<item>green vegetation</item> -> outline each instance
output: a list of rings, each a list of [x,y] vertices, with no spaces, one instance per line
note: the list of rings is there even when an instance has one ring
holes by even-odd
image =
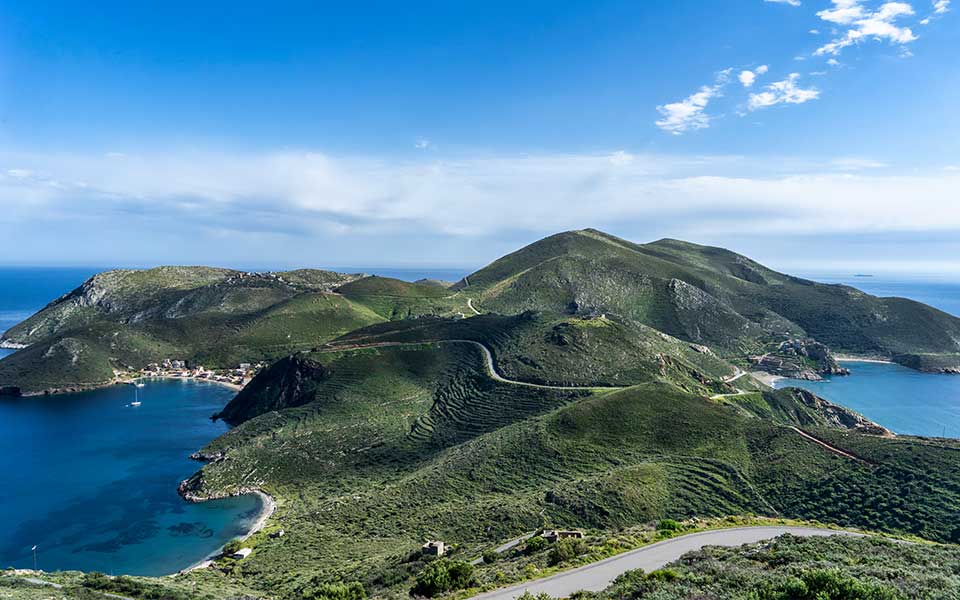
[[[77,389],[112,382],[115,371],[130,371],[167,358],[185,360],[211,368],[232,368],[242,362],[254,363],[279,359],[291,353],[310,348],[364,326],[391,318],[436,314],[454,314],[455,303],[443,299],[453,293],[437,286],[402,284],[415,290],[394,296],[376,284],[388,280],[310,270],[257,274],[200,267],[165,267],[143,271],[112,271],[96,275],[79,288],[3,334],[3,340],[30,346],[0,362],[0,385],[18,386],[24,393]]]
[[[114,371],[169,356],[219,366],[270,359],[271,363],[218,415],[235,427],[201,450],[211,460],[180,488],[192,500],[263,489],[278,501],[270,527],[243,542],[256,551],[243,561],[221,559],[211,568],[156,582],[90,576],[91,585],[130,587],[130,594],[240,595],[348,600],[467,594],[464,588],[499,585],[580,564],[708,524],[750,522],[753,516],[820,521],[947,542],[960,542],[960,443],[895,437],[850,411],[799,390],[771,390],[743,375],[748,357],[794,339],[817,338],[796,351],[804,368],[830,363],[818,341],[845,352],[891,356],[924,355],[943,364],[959,352],[960,321],[920,304],[871,297],[843,286],[826,286],[781,275],[728,251],[667,240],[641,246],[588,229],[553,236],[497,261],[453,287],[310,271],[257,275],[205,268],[103,273],[5,335],[33,345],[0,362],[0,381],[29,391],[110,380]],[[772,579],[743,570],[761,597],[870,597],[885,584],[838,564],[811,566],[812,577],[786,568]],[[722,590],[724,573],[695,574],[687,563],[619,582],[622,597],[672,598],[710,575]],[[492,551],[505,541],[546,527],[586,529],[588,539],[549,543],[536,536],[500,555]],[[420,553],[424,540],[444,540],[449,556],[434,560]],[[891,588],[909,594],[902,581]],[[283,526],[284,537],[267,534]]]
[[[454,546],[452,561],[470,559],[522,532],[549,526],[610,530],[658,520],[662,537],[675,534],[671,520],[751,514],[820,520],[951,541],[960,497],[960,446],[904,438],[890,439],[850,432],[840,410],[798,390],[760,391],[741,404],[738,395],[721,402],[686,391],[664,378],[615,391],[594,393],[521,387],[492,380],[485,372],[481,351],[470,343],[415,344],[307,353],[296,358],[317,375],[293,377],[300,392],[294,407],[265,409],[257,398],[286,394],[273,373],[265,372],[235,401],[242,424],[203,450],[226,458],[210,463],[188,484],[188,492],[203,498],[257,486],[278,498],[275,520],[288,534],[276,540],[260,533],[246,543],[258,549],[248,560],[223,566],[235,581],[288,596],[316,577],[324,583],[358,579],[371,596],[403,597],[427,565],[418,553],[424,539],[440,539]],[[547,548],[535,537],[517,550],[537,559],[526,576],[613,552],[571,543]],[[842,457],[800,436],[786,425],[797,426],[865,460]],[[513,567],[498,560],[483,569],[510,571]],[[479,581],[488,586],[498,580],[485,570]]]
[[[424,597],[433,597],[444,593],[468,588],[474,586],[473,567],[469,563],[441,558],[441,559],[429,562],[423,570],[416,576],[416,583],[411,591],[412,595]]]
[[[641,571],[628,572],[620,577],[604,592],[579,594],[579,600],[630,600],[634,599],[677,600],[693,598],[707,598],[719,600],[897,600],[911,598],[946,599],[960,597],[960,577],[956,569],[960,551],[956,547],[903,545],[874,538],[800,538],[787,535],[770,542],[736,548],[709,547],[686,555],[665,569],[646,574]]]
[[[709,345],[727,356],[741,357],[768,349],[771,341],[809,337],[843,353],[886,356],[902,361],[901,355],[923,356],[924,361],[960,366],[960,319],[906,298],[877,298],[846,286],[820,284],[780,274],[731,251],[667,239],[642,246],[590,229],[557,234],[506,256],[468,278],[454,287],[485,309],[510,314],[529,310],[581,314],[615,314],[627,320],[643,323],[677,338]]]

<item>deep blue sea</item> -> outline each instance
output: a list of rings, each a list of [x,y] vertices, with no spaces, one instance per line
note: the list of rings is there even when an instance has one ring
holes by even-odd
[[[201,466],[186,457],[226,430],[224,425],[208,419],[231,398],[231,390],[210,383],[154,382],[140,389],[141,407],[129,407],[135,388],[124,386],[46,398],[0,400],[0,471],[6,478],[0,489],[0,566],[32,567],[31,547],[36,545],[39,568],[98,570],[110,573],[156,575],[174,572],[200,560],[249,527],[261,508],[259,498],[243,497],[198,504],[183,502],[176,493],[177,484]],[[793,382],[858,411],[900,433],[960,436],[960,377],[920,374],[898,366],[854,363],[854,375],[821,383]],[[5,330],[102,269],[88,268],[0,268],[0,330]],[[876,294],[911,297],[960,316],[960,282],[937,279],[895,279],[806,274],[810,278],[832,283],[847,283]],[[464,277],[468,269],[345,269],[411,280],[426,278],[454,281]]]
[[[262,508],[258,497],[248,496],[191,505],[177,496],[177,484],[202,466],[186,457],[228,429],[222,422],[212,423],[208,417],[222,408],[234,394],[230,389],[205,382],[155,381],[136,391],[129,385],[88,392],[22,400],[0,399],[0,472],[5,477],[0,494],[0,567],[33,567],[32,546],[37,545],[38,567],[47,570],[69,569],[94,570],[117,574],[161,575],[175,572],[207,557],[230,539],[246,532]],[[0,268],[0,331],[5,331],[103,268]],[[467,271],[358,268],[352,270],[411,280],[423,278],[460,279]],[[128,406],[135,393],[140,393],[141,407]],[[0,349],[0,359],[14,351]]]

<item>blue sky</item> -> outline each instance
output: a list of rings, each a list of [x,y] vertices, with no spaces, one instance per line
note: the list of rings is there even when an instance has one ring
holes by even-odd
[[[167,2],[0,2],[0,224],[7,240],[0,263],[129,265],[196,263],[254,266],[477,266],[519,245],[559,230],[593,226],[639,241],[669,236],[731,247],[785,269],[960,271],[960,220],[955,191],[960,188],[960,63],[960,23],[949,1],[810,0],[518,2],[319,3]]]

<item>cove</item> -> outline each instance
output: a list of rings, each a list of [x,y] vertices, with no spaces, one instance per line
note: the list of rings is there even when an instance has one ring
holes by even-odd
[[[37,545],[38,567],[45,570],[96,570],[111,574],[158,575],[173,573],[202,560],[232,538],[247,532],[263,509],[260,497],[244,496],[195,504],[182,500],[177,493],[177,484],[202,466],[187,456],[227,430],[227,425],[210,421],[209,416],[222,408],[235,392],[211,383],[187,381],[153,381],[138,389],[126,384],[82,393],[0,400],[0,470],[5,480],[0,492],[0,518],[5,532],[0,537],[0,567],[33,568],[32,546]],[[138,393],[141,406],[129,405]]]
[[[852,409],[899,434],[960,438],[960,376],[923,373],[894,364],[843,361],[843,365],[851,369],[851,375],[844,377],[829,377],[820,382],[785,379],[777,381],[776,388],[801,387],[833,402]]]

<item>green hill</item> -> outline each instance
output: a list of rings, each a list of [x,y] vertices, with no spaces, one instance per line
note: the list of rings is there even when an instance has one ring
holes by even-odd
[[[4,334],[5,341],[30,345],[0,362],[0,385],[18,385],[29,391],[74,387],[111,380],[115,371],[170,357],[221,367],[260,360],[271,362],[217,415],[235,427],[197,453],[208,462],[179,489],[194,501],[263,489],[278,501],[268,528],[246,542],[254,552],[245,560],[220,559],[214,568],[164,581],[181,589],[210,589],[211,581],[274,598],[319,598],[324,584],[359,581],[370,596],[405,598],[426,562],[418,550],[425,540],[445,540],[456,559],[471,559],[513,537],[543,527],[578,527],[603,535],[661,520],[755,515],[819,521],[960,543],[960,445],[952,441],[896,437],[857,414],[799,390],[769,390],[742,372],[749,356],[794,353],[803,368],[835,368],[825,344],[836,351],[889,356],[918,368],[949,368],[959,354],[960,320],[915,302],[871,297],[851,288],[818,284],[782,275],[729,251],[669,240],[639,245],[591,230],[557,234],[503,258],[452,286],[308,270],[259,274],[189,266],[103,273]]]
[[[111,381],[116,370],[136,369],[164,359],[180,359],[211,368],[229,368],[241,363],[276,359],[345,334],[349,331],[390,318],[393,313],[418,314],[411,298],[418,298],[414,293],[394,300],[368,282],[380,279],[315,270],[302,270],[278,273],[250,273],[201,267],[163,267],[146,271],[109,271],[95,276],[73,291],[3,334],[4,342],[30,346],[0,362],[0,384],[20,387],[25,393],[49,390],[78,389]],[[436,286],[414,286],[425,291],[429,300],[440,302],[452,293]],[[393,300],[404,309],[390,309]],[[346,294],[336,293],[347,286]]]
[[[774,349],[774,344],[790,338],[811,337],[839,352],[887,357],[912,367],[936,370],[960,366],[960,319],[920,303],[900,298],[877,298],[847,286],[821,284],[780,274],[730,251],[673,240],[662,240],[649,244],[635,244],[591,229],[557,234],[504,257],[459,282],[455,288],[486,310],[511,314],[529,310],[583,314],[610,313],[653,327],[678,338],[708,345],[732,358]]]
[[[235,566],[233,576],[281,595],[296,593],[311,581],[359,580],[375,595],[403,597],[423,562],[413,557],[424,539],[441,539],[456,546],[455,556],[469,557],[525,531],[546,525],[607,530],[663,519],[751,514],[811,519],[887,531],[913,533],[944,542],[959,539],[955,524],[960,493],[960,446],[904,438],[890,439],[852,432],[834,408],[798,391],[758,392],[748,400],[737,396],[720,401],[684,391],[662,377],[617,391],[594,392],[537,388],[495,381],[485,372],[482,352],[471,343],[443,342],[321,351],[302,355],[282,370],[264,372],[227,408],[247,410],[241,425],[203,449],[211,461],[182,490],[191,497],[219,496],[256,486],[279,499],[276,523],[288,532],[283,538],[254,537],[254,555]],[[859,458],[837,455],[791,429],[796,426]],[[289,405],[264,403],[269,398],[288,398]]]

